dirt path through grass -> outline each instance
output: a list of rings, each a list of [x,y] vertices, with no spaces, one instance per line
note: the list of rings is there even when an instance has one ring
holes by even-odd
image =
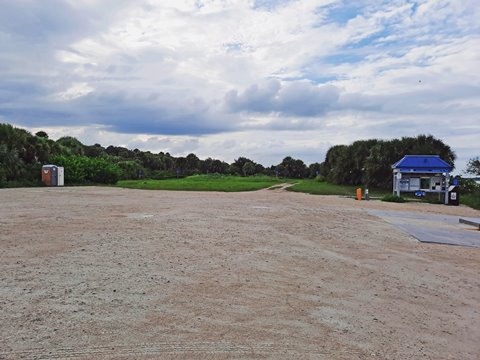
[[[271,190],[284,191],[288,188],[293,186],[297,184],[295,183],[280,183],[282,184],[277,184],[272,186],[268,188],[267,189],[267,190]]]

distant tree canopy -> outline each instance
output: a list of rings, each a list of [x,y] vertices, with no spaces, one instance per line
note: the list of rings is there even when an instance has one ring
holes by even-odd
[[[99,144],[89,145],[83,145],[76,137],[65,136],[55,141],[49,139],[46,132],[40,131],[33,135],[23,129],[16,128],[8,124],[0,124],[0,186],[4,186],[8,182],[34,185],[39,184],[41,166],[48,163],[53,163],[65,167],[65,183],[70,184],[97,183],[113,183],[120,179],[150,178],[155,179],[213,173],[228,175],[233,174],[243,176],[248,176],[258,174],[270,174],[270,169],[265,169],[262,165],[244,157],[240,157],[231,164],[217,159],[208,158],[204,160],[199,159],[195,154],[191,153],[184,157],[174,157],[167,153],[161,152],[157,154],[137,149],[131,150],[124,147],[110,145],[105,148]]]
[[[47,133],[43,131],[40,131],[36,133],[35,136],[44,138],[48,138],[48,134]]]
[[[478,176],[480,176],[480,158],[478,157],[477,157],[469,160],[466,171],[467,173],[472,174]]]
[[[391,186],[391,165],[407,154],[435,154],[453,165],[456,156],[448,145],[430,135],[423,135],[391,140],[367,140],[357,141],[349,145],[336,145],[329,149],[322,163],[316,162],[307,167],[303,161],[286,156],[281,163],[267,168],[246,157],[239,157],[230,164],[217,159],[209,158],[202,160],[192,153],[184,157],[176,157],[164,152],[155,153],[111,145],[105,148],[99,144],[85,145],[75,138],[70,136],[62,137],[56,141],[49,139],[47,133],[40,131],[34,135],[23,129],[16,128],[8,124],[0,124],[0,187],[9,182],[34,185],[39,183],[41,166],[50,162],[65,166],[65,183],[113,183],[120,179],[152,178],[157,179],[198,174],[217,174],[248,176],[260,174],[298,179],[320,175],[329,182],[354,185],[365,184],[372,186],[388,188]],[[479,175],[479,158],[469,161],[468,172]]]
[[[462,193],[467,194],[475,194],[477,199],[480,199],[480,185],[476,183],[474,179],[468,178],[459,178],[459,183]],[[474,157],[469,160],[467,164],[466,173],[476,176],[480,176],[480,157]]]
[[[338,184],[345,184],[354,185],[365,184],[369,186],[385,188],[390,188],[392,180],[392,172],[391,165],[399,160],[406,155],[438,155],[444,160],[453,166],[456,156],[449,146],[430,135],[420,135],[416,137],[404,137],[400,139],[388,140],[376,140],[378,139],[357,141],[349,145],[339,145],[331,147],[328,151],[324,162],[321,167],[321,173],[329,181]]]
[[[24,129],[19,129],[7,124],[0,124],[0,185],[10,181],[37,182],[40,172],[41,164],[48,162],[49,158],[52,154],[60,154],[69,150],[56,142],[48,139],[48,136],[34,136]]]
[[[302,160],[292,158],[289,156],[284,158],[280,164],[276,168],[276,173],[280,176],[290,178],[305,178],[309,176],[309,171],[307,167]]]

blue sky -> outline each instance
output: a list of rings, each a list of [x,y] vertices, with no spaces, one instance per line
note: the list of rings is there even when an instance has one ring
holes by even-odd
[[[360,1],[174,0],[151,1],[107,0],[0,0],[0,120],[34,131],[46,130],[53,139],[66,135],[75,136],[86,144],[118,145],[157,152],[168,151],[177,156],[193,152],[204,158],[210,156],[232,162],[237,156],[246,156],[266,165],[278,163],[286,156],[298,157],[309,163],[323,161],[326,150],[334,144],[347,144],[359,139],[386,138],[432,134],[449,144],[458,155],[457,172],[461,172],[469,158],[479,155],[480,121],[480,35],[479,27],[480,9],[476,0]]]

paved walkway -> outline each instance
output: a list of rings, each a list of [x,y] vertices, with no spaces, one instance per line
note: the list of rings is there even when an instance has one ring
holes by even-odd
[[[426,242],[476,247],[480,247],[480,231],[474,227],[464,224],[459,223],[459,217],[448,215],[426,214],[415,212],[389,211],[385,210],[368,209],[367,213],[381,218],[412,236],[422,242]],[[461,217],[468,220],[479,222],[479,219]]]

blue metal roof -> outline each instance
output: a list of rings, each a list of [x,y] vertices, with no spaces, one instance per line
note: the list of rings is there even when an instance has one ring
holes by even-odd
[[[450,172],[454,169],[452,166],[443,160],[437,155],[406,155],[400,160],[391,166],[393,167],[391,168],[400,170],[400,172],[408,172],[429,173]]]

